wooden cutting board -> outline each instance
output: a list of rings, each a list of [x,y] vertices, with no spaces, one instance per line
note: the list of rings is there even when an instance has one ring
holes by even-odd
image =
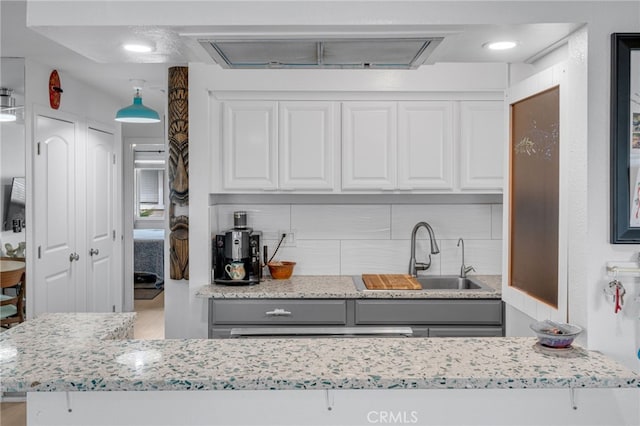
[[[374,290],[418,290],[422,289],[421,285],[409,275],[405,274],[363,274],[362,277],[364,283],[367,289]]]

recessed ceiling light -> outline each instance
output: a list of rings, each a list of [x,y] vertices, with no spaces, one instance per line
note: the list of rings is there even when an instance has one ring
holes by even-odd
[[[147,53],[152,52],[153,48],[152,46],[148,44],[136,43],[128,43],[123,45],[123,48],[128,51],[138,53]]]
[[[506,50],[511,49],[517,46],[518,43],[514,41],[498,41],[494,42],[488,42],[484,44],[482,46],[491,50]]]

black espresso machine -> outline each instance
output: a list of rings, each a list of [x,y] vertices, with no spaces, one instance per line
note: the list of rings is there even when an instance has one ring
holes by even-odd
[[[218,284],[235,285],[251,285],[258,284],[262,278],[262,271],[260,247],[262,233],[247,226],[247,217],[245,211],[235,211],[234,216],[234,227],[223,234],[216,235],[212,245],[213,265],[213,281]]]

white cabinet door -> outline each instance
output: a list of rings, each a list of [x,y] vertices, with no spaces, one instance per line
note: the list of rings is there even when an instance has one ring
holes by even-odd
[[[296,190],[300,189],[321,190],[333,190],[335,185],[335,170],[339,160],[335,157],[337,152],[335,145],[339,136],[337,131],[339,119],[336,115],[339,110],[339,104],[334,102],[316,101],[279,102],[279,126],[278,130],[279,140],[279,187],[283,190]]]
[[[265,101],[235,101],[223,103],[223,138],[222,147],[223,189],[228,190],[246,189],[277,190],[277,176],[277,102]]]
[[[342,189],[385,190],[396,189],[397,106],[396,102],[344,102],[342,108]]]
[[[500,190],[503,186],[503,153],[506,148],[504,127],[505,123],[504,102],[500,101],[467,101],[461,102],[460,117],[461,128],[460,151],[460,189],[491,189]]]
[[[86,257],[88,261],[87,270],[87,310],[93,312],[111,312],[115,302],[114,297],[119,280],[115,279],[114,273],[115,265],[113,250],[115,235],[114,218],[115,190],[114,192],[115,168],[114,134],[89,127],[87,134],[87,167],[86,171],[87,192],[86,196],[87,210],[86,214],[87,226],[87,250]]]
[[[453,189],[453,102],[433,102],[400,102],[398,108],[398,188],[407,190],[428,189]]]
[[[47,312],[72,312],[84,310],[82,291],[76,287],[76,277],[80,275],[80,264],[73,256],[85,256],[78,249],[76,241],[76,168],[75,163],[77,135],[77,128],[74,122],[56,119],[40,115],[35,115],[35,136],[37,144],[36,154],[34,158],[34,222],[34,238],[37,249],[37,257],[34,271],[35,277],[29,280],[27,290],[34,299],[34,316]]]
[[[121,303],[116,300],[117,288],[121,283],[113,237],[115,227],[116,175],[113,161],[116,143],[113,134],[100,131],[90,127],[81,133],[77,118],[66,114],[58,114],[69,119],[52,118],[37,114],[35,118],[35,136],[38,143],[34,157],[34,241],[37,248],[33,280],[29,280],[31,294],[34,299],[34,316],[47,312],[97,312],[112,311],[114,304],[118,310]]]

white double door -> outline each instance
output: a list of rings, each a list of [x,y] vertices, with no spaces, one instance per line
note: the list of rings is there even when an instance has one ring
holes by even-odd
[[[117,264],[114,253],[116,192],[115,183],[115,140],[112,132],[81,124],[77,120],[35,115],[36,151],[34,157],[34,237],[36,249],[34,277],[31,281],[35,315],[46,312],[105,312],[114,310],[121,305],[116,300],[118,293]]]

